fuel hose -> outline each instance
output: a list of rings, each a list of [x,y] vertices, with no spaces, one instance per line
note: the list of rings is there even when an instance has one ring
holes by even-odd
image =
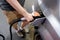
[[[5,39],[4,35],[0,34],[0,36],[4,39],[2,40],[6,40]]]

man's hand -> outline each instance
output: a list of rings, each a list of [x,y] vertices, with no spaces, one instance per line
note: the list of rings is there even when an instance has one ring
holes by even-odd
[[[25,15],[25,17],[28,22],[33,20],[34,19],[33,16],[40,16],[40,14],[39,13],[35,11],[33,14],[35,15],[33,15],[29,13],[27,14],[29,15]]]
[[[33,18],[32,14],[28,13],[29,14],[25,15],[26,20],[29,22],[33,20]]]
[[[23,20],[22,27],[22,28],[30,23],[30,21],[34,20],[33,19],[33,16],[40,16],[40,14],[39,13],[35,11],[34,14],[34,15],[27,13],[29,14],[25,16],[26,20],[24,22]]]

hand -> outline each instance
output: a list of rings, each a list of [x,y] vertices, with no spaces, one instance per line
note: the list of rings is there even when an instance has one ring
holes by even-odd
[[[25,15],[26,20],[29,22],[33,20],[33,16],[40,16],[40,14],[39,13],[35,11],[34,14],[35,15],[33,15],[29,13],[26,14],[28,15]]]
[[[33,18],[32,14],[28,13],[29,14],[25,16],[26,20],[29,22],[33,20]]]

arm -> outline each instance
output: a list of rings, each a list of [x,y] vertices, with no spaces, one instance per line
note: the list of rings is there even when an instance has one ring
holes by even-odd
[[[28,20],[26,21],[31,21],[33,19],[32,15],[28,15],[30,14],[21,6],[17,0],[6,0],[14,9],[22,15]]]
[[[19,4],[17,0],[6,0],[10,5],[22,15],[24,16],[27,15],[27,11],[23,9],[21,5]]]

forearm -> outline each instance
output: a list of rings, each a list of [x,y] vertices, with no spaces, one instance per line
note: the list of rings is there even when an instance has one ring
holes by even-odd
[[[28,15],[27,11],[21,6],[17,0],[6,0],[12,7],[22,15],[24,16]]]

